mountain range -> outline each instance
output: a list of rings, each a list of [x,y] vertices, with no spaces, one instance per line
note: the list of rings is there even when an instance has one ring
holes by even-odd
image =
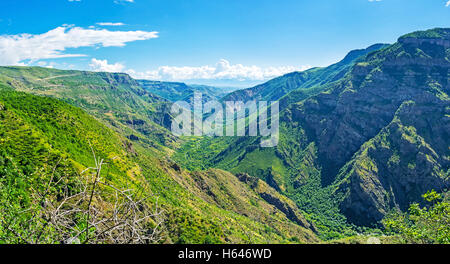
[[[111,165],[101,176],[122,187],[132,187],[156,195],[165,211],[165,243],[311,243],[352,236],[365,232],[374,233],[382,229],[380,221],[393,210],[407,211],[411,203],[422,203],[422,195],[431,189],[445,194],[449,186],[450,148],[450,29],[433,29],[404,35],[394,44],[377,44],[364,49],[352,51],[341,61],[328,67],[290,73],[254,87],[242,90],[134,79],[126,74],[63,70],[34,67],[0,67],[0,178],[14,182],[15,197],[12,204],[19,207],[32,202],[29,192],[39,178],[49,178],[53,167],[60,174],[68,174],[75,179],[85,169],[92,166],[92,148]],[[176,137],[169,132],[172,120],[170,109],[172,102],[183,100],[191,102],[194,91],[203,92],[204,100],[239,101],[262,100],[280,102],[280,142],[276,148],[260,148],[260,137]]]

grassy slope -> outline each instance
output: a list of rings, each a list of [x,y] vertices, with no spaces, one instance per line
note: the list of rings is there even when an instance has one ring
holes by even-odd
[[[215,197],[227,195],[231,199],[239,199],[239,211],[228,204],[211,204],[208,197],[198,195],[195,185],[175,181],[181,174],[184,179],[195,176],[178,170],[156,157],[140,144],[132,145],[130,141],[103,125],[80,109],[54,99],[13,92],[1,91],[0,96],[0,129],[1,161],[0,165],[10,175],[16,175],[25,181],[16,188],[21,197],[27,197],[28,189],[33,187],[33,177],[48,177],[49,172],[61,158],[63,165],[57,167],[75,178],[86,167],[93,165],[90,143],[95,150],[98,157],[105,158],[109,164],[102,177],[122,187],[144,188],[146,192],[157,194],[163,207],[167,211],[166,224],[168,235],[167,241],[191,243],[245,242],[250,240],[254,242],[274,242],[316,241],[315,235],[310,231],[295,224],[286,218],[283,214],[260,198],[243,183],[235,181],[231,190],[218,190],[213,193]],[[235,176],[222,173],[222,181],[226,182],[228,177]],[[221,173],[217,172],[207,175],[210,177]],[[250,200],[254,201],[255,205],[250,204]],[[271,219],[267,224],[266,219]]]

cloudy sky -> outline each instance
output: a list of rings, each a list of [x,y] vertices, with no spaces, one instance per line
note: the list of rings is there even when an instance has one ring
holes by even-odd
[[[217,85],[250,86],[289,72],[304,70],[310,67],[328,65],[341,59],[352,49],[363,48],[375,43],[393,43],[400,35],[416,30],[437,27],[450,27],[450,1],[444,0],[249,0],[28,0],[1,0],[0,5],[0,65],[18,65],[115,72],[126,72],[137,78]]]

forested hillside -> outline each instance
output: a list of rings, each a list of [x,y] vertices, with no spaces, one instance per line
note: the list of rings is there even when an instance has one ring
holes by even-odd
[[[10,91],[0,91],[0,115],[1,177],[2,223],[0,231],[0,241],[10,243],[53,243],[73,241],[71,237],[62,237],[45,227],[51,218],[38,223],[30,222],[37,212],[49,210],[50,206],[45,203],[39,206],[40,194],[46,193],[46,200],[49,204],[61,202],[69,193],[75,195],[80,192],[79,185],[84,183],[89,186],[98,184],[95,198],[89,208],[106,215],[113,209],[116,200],[109,186],[122,190],[131,190],[132,194],[148,197],[144,204],[152,209],[158,205],[161,212],[157,221],[149,219],[146,231],[158,227],[158,242],[191,243],[260,242],[311,242],[316,240],[312,225],[307,222],[292,202],[280,195],[275,195],[272,200],[265,200],[249,186],[228,173],[215,170],[203,173],[188,173],[161,156],[161,151],[147,148],[147,144],[134,143],[106,126],[80,109],[55,99]],[[90,178],[91,174],[85,171],[89,168],[98,168],[100,159],[104,160],[103,168],[96,179]],[[69,218],[80,232],[85,226],[85,216]],[[97,240],[98,230],[90,230],[91,242],[118,242],[110,240]],[[78,210],[86,211],[87,205],[80,202]],[[79,239],[84,237],[68,232]],[[289,212],[296,212],[294,218]]]

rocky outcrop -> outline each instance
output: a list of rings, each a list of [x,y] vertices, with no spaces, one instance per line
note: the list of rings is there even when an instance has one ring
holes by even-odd
[[[415,38],[410,37],[406,38],[403,38],[399,39],[399,43],[406,45],[410,45],[416,47],[422,46],[427,44],[441,46],[445,48],[450,48],[450,39],[429,38],[425,38],[419,39],[421,38]]]
[[[449,122],[450,118],[442,114],[445,109],[436,107],[419,106],[411,101],[402,105],[393,121],[374,138],[364,145],[342,174],[344,181],[340,186],[341,190],[348,193],[341,205],[342,210],[352,222],[364,225],[369,225],[380,220],[393,208],[404,210],[408,208],[411,201],[421,202],[421,195],[430,190],[443,191],[450,186],[450,182],[448,178],[448,170],[450,163],[444,148],[448,145],[448,139],[449,129],[440,126]],[[427,123],[429,127],[423,126],[418,122]],[[432,129],[440,129],[433,134]]]
[[[434,29],[434,30],[411,33],[398,39],[398,42],[404,45],[412,46],[417,47],[425,45],[435,45],[442,46],[445,48],[450,48],[450,35],[446,29]]]
[[[127,74],[123,73],[99,73],[101,74],[103,79],[113,87],[119,85],[123,85],[138,86],[139,84],[132,78]]]
[[[236,175],[236,176],[240,181],[245,183],[251,187],[255,191],[259,194],[261,198],[265,200],[268,203],[272,205],[286,215],[287,218],[303,227],[311,229],[316,232],[316,228],[303,217],[301,213],[297,207],[293,202],[282,196],[274,189],[261,180],[255,177],[253,177],[245,173],[241,173]]]

